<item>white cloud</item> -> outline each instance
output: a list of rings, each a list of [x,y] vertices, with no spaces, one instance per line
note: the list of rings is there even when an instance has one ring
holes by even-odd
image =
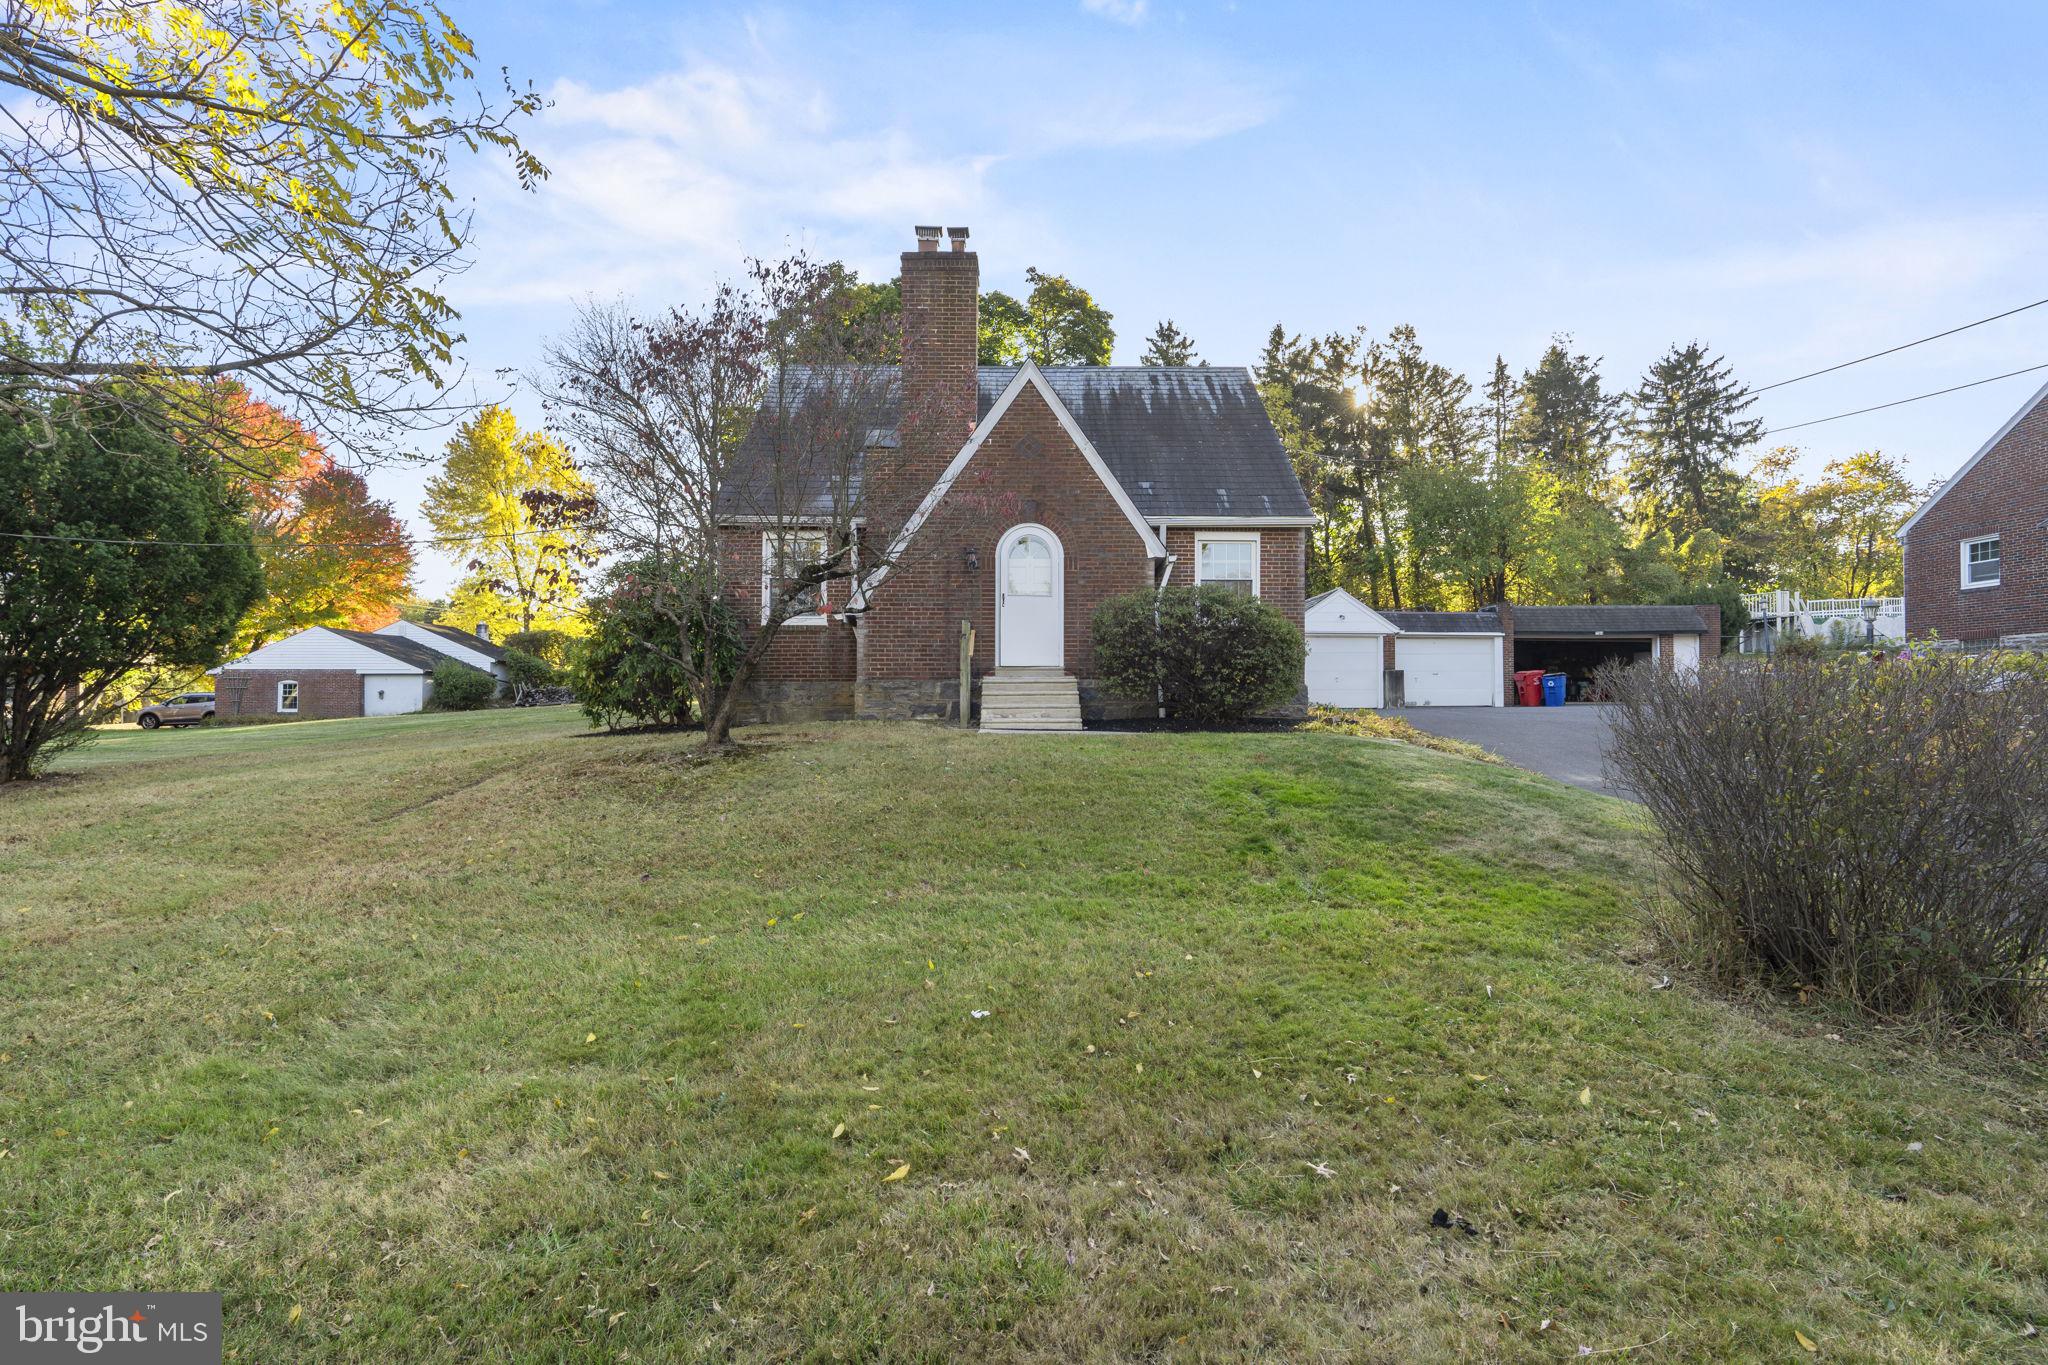
[[[1126,25],[1138,25],[1145,18],[1149,5],[1149,0],[1081,0],[1081,8],[1085,12]]]
[[[635,84],[606,89],[564,79],[549,89],[550,107],[524,139],[550,168],[551,177],[536,196],[518,193],[500,167],[479,196],[480,265],[457,285],[458,306],[562,304],[587,294],[695,293],[753,253],[770,254],[795,244],[824,255],[887,266],[914,222],[1014,223],[1036,210],[1004,201],[995,180],[1002,164],[1075,151],[1188,146],[1249,128],[1271,116],[1275,102],[1256,80],[1195,54],[1164,57],[1145,70],[1106,80],[1113,57],[1025,45],[994,54],[981,44],[910,54],[920,84],[906,96],[884,68],[836,45],[823,57],[782,56],[757,32],[738,60],[699,59]],[[998,71],[1006,93],[988,96]]]

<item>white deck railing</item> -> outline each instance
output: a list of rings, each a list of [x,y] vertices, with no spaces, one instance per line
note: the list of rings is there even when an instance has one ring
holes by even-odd
[[[1876,603],[1875,638],[1888,643],[1906,639],[1904,597],[1809,599],[1787,589],[1747,595],[1743,599],[1753,621],[1742,633],[1738,648],[1747,654],[1764,652],[1766,626],[1776,639],[1792,635],[1854,646],[1869,637],[1863,610],[1866,601]]]

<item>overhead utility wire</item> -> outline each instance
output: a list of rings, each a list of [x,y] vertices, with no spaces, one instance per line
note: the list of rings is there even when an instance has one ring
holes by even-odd
[[[1912,341],[1755,389],[1752,393],[1759,394],[1843,369],[1940,339],[2047,304],[2048,297]]]
[[[349,540],[333,541],[278,539],[252,542],[256,548],[303,548],[380,549],[466,543],[476,540],[507,541],[536,536],[565,534],[558,530],[536,530],[471,537],[406,537],[390,540]],[[0,538],[84,544],[173,547],[178,548],[237,548],[250,542],[209,542],[113,538],[28,532],[0,531]]]
[[[1983,379],[1863,408],[1766,430],[1761,435],[1768,436],[1916,402],[2048,368],[2047,362]]]

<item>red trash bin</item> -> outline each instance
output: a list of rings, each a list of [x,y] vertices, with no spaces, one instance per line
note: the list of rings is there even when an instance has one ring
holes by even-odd
[[[1523,706],[1539,706],[1543,704],[1542,685],[1543,670],[1537,669],[1516,671],[1512,674],[1517,704]]]

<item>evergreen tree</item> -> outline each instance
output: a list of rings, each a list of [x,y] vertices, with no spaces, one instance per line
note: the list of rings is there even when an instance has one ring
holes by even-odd
[[[1742,519],[1742,481],[1733,466],[1736,453],[1760,439],[1763,422],[1742,416],[1756,401],[1746,387],[1734,379],[1727,363],[1697,342],[1673,347],[1649,368],[1633,395],[1626,477],[1639,525],[1646,535],[1666,531],[1678,545],[1707,530],[1728,541],[1738,533]]]
[[[1510,458],[1513,426],[1520,390],[1503,358],[1497,355],[1491,375],[1483,391],[1487,401],[1486,415],[1490,433],[1494,461],[1497,468],[1505,466]]]
[[[1571,352],[1569,336],[1556,335],[1535,368],[1524,373],[1511,435],[1513,444],[1571,486],[1589,491],[1606,473],[1625,402],[1623,396],[1604,394],[1599,373],[1599,358]]]
[[[1175,367],[1206,365],[1197,355],[1193,341],[1169,319],[1160,322],[1149,337],[1146,348],[1140,357],[1140,364],[1148,366]]]

